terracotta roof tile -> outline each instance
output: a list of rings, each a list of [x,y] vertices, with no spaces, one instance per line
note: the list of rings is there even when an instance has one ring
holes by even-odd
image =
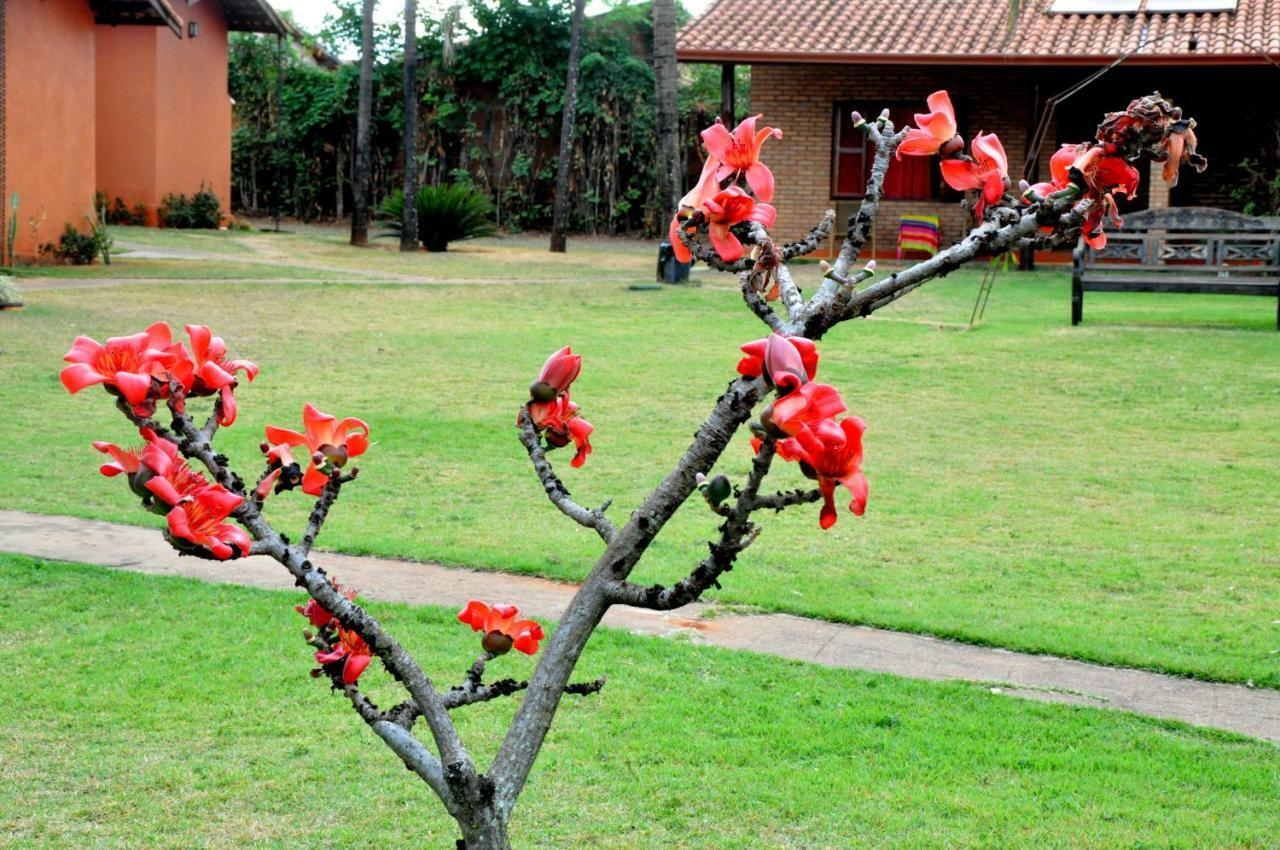
[[[1183,60],[1213,62],[1258,62],[1261,52],[1280,59],[1280,0],[1238,0],[1236,12],[1148,14],[1144,0],[1137,14],[1069,15],[1048,13],[1053,0],[1025,0],[1012,33],[1008,31],[1009,0],[718,0],[701,16],[690,23],[679,34],[678,54],[684,61],[882,62],[886,61],[957,62],[980,60],[1061,64],[1109,59],[1139,47],[1131,63]]]

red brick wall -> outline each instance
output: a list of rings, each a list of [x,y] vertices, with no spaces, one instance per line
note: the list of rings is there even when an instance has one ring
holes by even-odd
[[[945,87],[952,97],[961,131],[969,138],[979,131],[998,134],[1009,156],[1010,171],[1016,181],[1021,172],[1027,146],[1034,82],[1031,72],[1022,69],[917,67],[906,65],[756,65],[752,67],[751,104],[753,113],[763,113],[767,125],[783,128],[784,139],[767,141],[763,153],[776,178],[775,204],[780,212],[775,232],[784,239],[799,236],[815,224],[827,208],[856,209],[856,201],[834,201],[831,197],[832,122],[834,103],[849,100],[884,105],[916,101],[923,112],[927,94]],[[878,252],[892,251],[897,241],[898,216],[904,213],[932,213],[941,216],[944,245],[959,238],[968,228],[967,213],[955,202],[911,200],[882,202],[876,236]],[[1054,137],[1051,129],[1045,151],[1051,151]]]

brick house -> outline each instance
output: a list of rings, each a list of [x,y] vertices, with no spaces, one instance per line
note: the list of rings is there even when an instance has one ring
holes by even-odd
[[[84,231],[96,190],[154,210],[167,193],[193,193],[203,184],[218,194],[225,210],[230,202],[231,106],[227,89],[227,39],[229,31],[286,32],[284,23],[265,0],[181,0],[179,10],[167,0],[0,0],[0,242],[7,240],[10,197],[18,194],[14,254],[29,259],[41,243],[55,241],[67,222]]]
[[[871,117],[887,106],[898,126],[925,109],[925,96],[942,87],[951,92],[962,134],[969,139],[978,131],[998,133],[1009,156],[1011,177],[1046,174],[1048,155],[1062,142],[1090,139],[1102,112],[1122,108],[1132,97],[1158,90],[1198,120],[1202,151],[1211,165],[1203,175],[1186,174],[1171,192],[1154,169],[1128,210],[1168,205],[1232,206],[1231,188],[1241,177],[1234,164],[1259,152],[1263,139],[1276,139],[1280,102],[1273,95],[1280,83],[1280,0],[793,0],[719,0],[679,33],[678,57],[681,61],[721,64],[726,111],[731,112],[733,65],[751,65],[750,108],[784,131],[783,140],[766,142],[765,153],[777,179],[778,234],[787,239],[800,235],[829,208],[851,211],[863,191],[870,158],[861,132],[854,132],[847,115],[854,108]],[[876,235],[878,253],[890,253],[895,248],[899,214],[939,214],[944,244],[964,233],[968,225],[957,194],[941,183],[934,162],[906,157],[891,168]],[[1059,102],[1048,118],[1039,157],[1026,160],[1048,101],[1121,57],[1123,61],[1079,93]]]

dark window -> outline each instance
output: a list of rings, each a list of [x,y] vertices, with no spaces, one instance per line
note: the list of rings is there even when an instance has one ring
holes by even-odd
[[[852,102],[837,102],[835,108],[833,127],[833,153],[831,194],[834,199],[860,198],[864,195],[874,153],[864,130],[853,128],[851,112],[857,108],[865,116],[869,114],[869,105]],[[883,197],[887,199],[923,200],[937,197],[935,157],[906,156],[893,163],[888,172]],[[898,128],[913,124],[916,107],[903,105],[890,108],[890,118]]]

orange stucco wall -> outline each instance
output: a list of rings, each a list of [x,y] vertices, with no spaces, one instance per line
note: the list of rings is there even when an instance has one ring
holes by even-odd
[[[177,42],[171,29],[145,26],[98,26],[96,30],[96,138],[97,188],[107,194],[108,200],[120,197],[130,206],[142,202],[154,210],[156,195],[156,48],[158,35]]]
[[[184,6],[182,13],[187,22],[194,21],[199,25],[198,37],[178,40],[170,36],[157,42],[158,85],[157,90],[157,189],[161,196],[169,192],[190,194],[199,190],[202,182],[218,194],[224,212],[230,207],[232,110],[228,90],[227,27],[220,3],[203,0],[192,6]]]
[[[6,3],[6,192],[20,194],[14,253],[19,257],[31,258],[40,243],[55,241],[67,222],[84,231],[95,188],[95,43],[93,18],[86,0],[0,0]],[[30,222],[43,216],[43,222],[33,232]]]
[[[193,194],[203,184],[218,193],[224,210],[230,209],[231,107],[227,91],[227,27],[220,5],[209,0],[180,7],[184,20],[182,39],[165,27],[97,27],[98,142],[97,147],[98,187],[112,199],[120,196],[128,206],[145,203],[153,212],[166,194]],[[199,26],[198,36],[189,38],[186,24],[193,21]]]

